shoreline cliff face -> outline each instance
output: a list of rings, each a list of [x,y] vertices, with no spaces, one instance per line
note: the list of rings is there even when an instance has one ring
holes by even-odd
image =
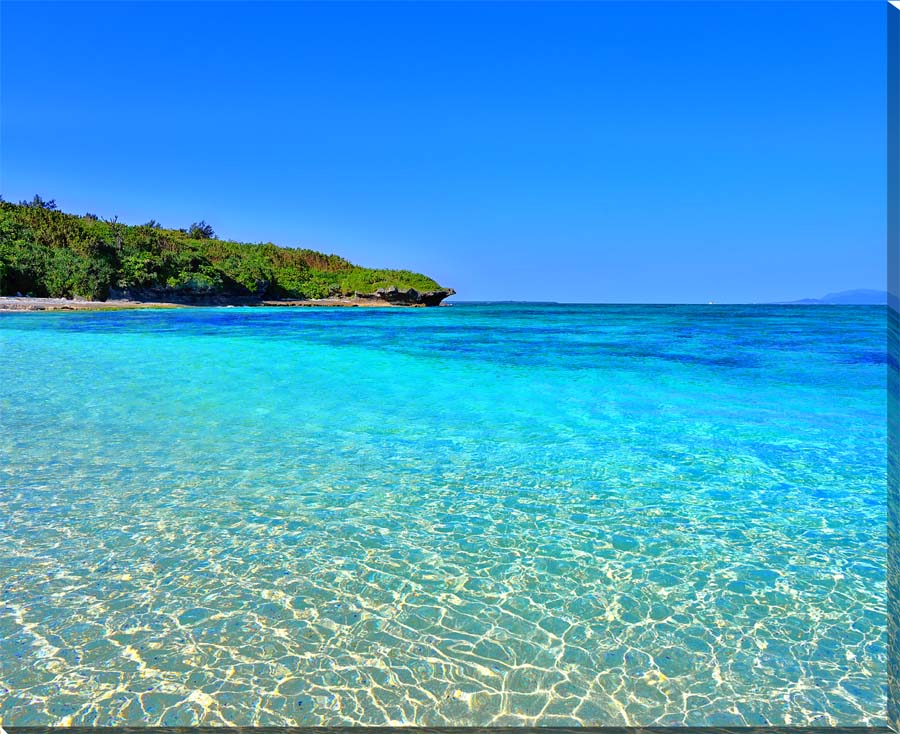
[[[165,288],[110,290],[107,300],[119,303],[158,303],[189,306],[227,306],[324,305],[401,306],[439,306],[443,300],[456,293],[454,289],[438,289],[420,292],[413,288],[401,291],[395,287],[385,289],[381,288],[372,293],[355,292],[348,296],[338,294],[319,298],[268,298],[265,294],[243,295],[226,293],[181,291]]]
[[[103,221],[90,214],[80,216],[57,211],[54,203],[35,197],[34,201],[14,204],[0,200],[0,296],[18,296],[98,302],[112,301],[185,305],[261,305],[268,302],[348,301],[361,305],[368,300],[380,305],[435,306],[455,292],[425,275],[406,270],[364,268],[335,255],[300,248],[280,247],[270,243],[249,244],[217,239],[211,227],[201,222],[180,230],[164,228],[154,221],[138,226],[126,225],[115,220]]]
[[[261,300],[253,298],[230,298],[226,296],[210,297],[203,299],[183,299],[163,296],[161,300],[151,299],[149,294],[144,298],[110,298],[104,301],[58,298],[44,298],[20,296],[0,296],[0,312],[79,311],[104,310],[134,310],[154,308],[235,307],[350,307],[377,308],[417,308],[443,305],[439,302],[454,292],[450,288],[437,293],[419,294],[428,298],[414,301],[391,302],[375,294],[358,294],[351,297],[343,297],[316,299],[289,299]]]

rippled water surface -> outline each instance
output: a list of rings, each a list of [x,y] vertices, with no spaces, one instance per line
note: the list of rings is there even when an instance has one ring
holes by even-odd
[[[885,699],[885,312],[879,307],[642,307],[461,304],[441,309],[250,309],[0,314],[0,720],[4,724],[585,724],[884,724]]]

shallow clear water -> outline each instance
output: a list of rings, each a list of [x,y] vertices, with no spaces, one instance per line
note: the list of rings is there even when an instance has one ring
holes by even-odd
[[[643,307],[462,304],[440,309],[252,309],[0,314],[0,720],[5,724],[626,724],[884,724],[886,666],[885,575],[885,311],[876,307]]]

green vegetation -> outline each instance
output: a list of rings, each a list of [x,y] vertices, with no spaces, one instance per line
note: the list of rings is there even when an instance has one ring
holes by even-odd
[[[31,201],[14,204],[0,200],[0,295],[26,294],[41,297],[77,297],[105,301],[111,289],[126,290],[166,289],[174,295],[213,294],[275,298],[319,298],[392,287],[429,291],[441,288],[433,279],[411,271],[362,268],[339,257],[305,249],[282,247],[271,244],[248,244],[216,239],[214,229],[204,221],[192,224],[189,229],[165,229],[155,219],[142,226],[128,226],[115,219],[104,221],[92,214],[81,216],[59,212],[53,200],[46,201],[37,196]]]

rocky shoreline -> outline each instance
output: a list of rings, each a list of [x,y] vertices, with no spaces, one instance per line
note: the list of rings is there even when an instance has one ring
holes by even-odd
[[[94,301],[77,299],[0,296],[0,311],[56,311],[117,310],[159,308],[212,307],[368,307],[383,308],[398,307],[403,308],[440,306],[443,300],[456,292],[452,289],[443,289],[421,293],[411,288],[405,291],[394,288],[380,289],[370,294],[356,293],[352,296],[333,297],[320,299],[270,299],[242,296],[230,296],[223,294],[190,294],[160,291],[114,292],[111,298],[105,301]]]

